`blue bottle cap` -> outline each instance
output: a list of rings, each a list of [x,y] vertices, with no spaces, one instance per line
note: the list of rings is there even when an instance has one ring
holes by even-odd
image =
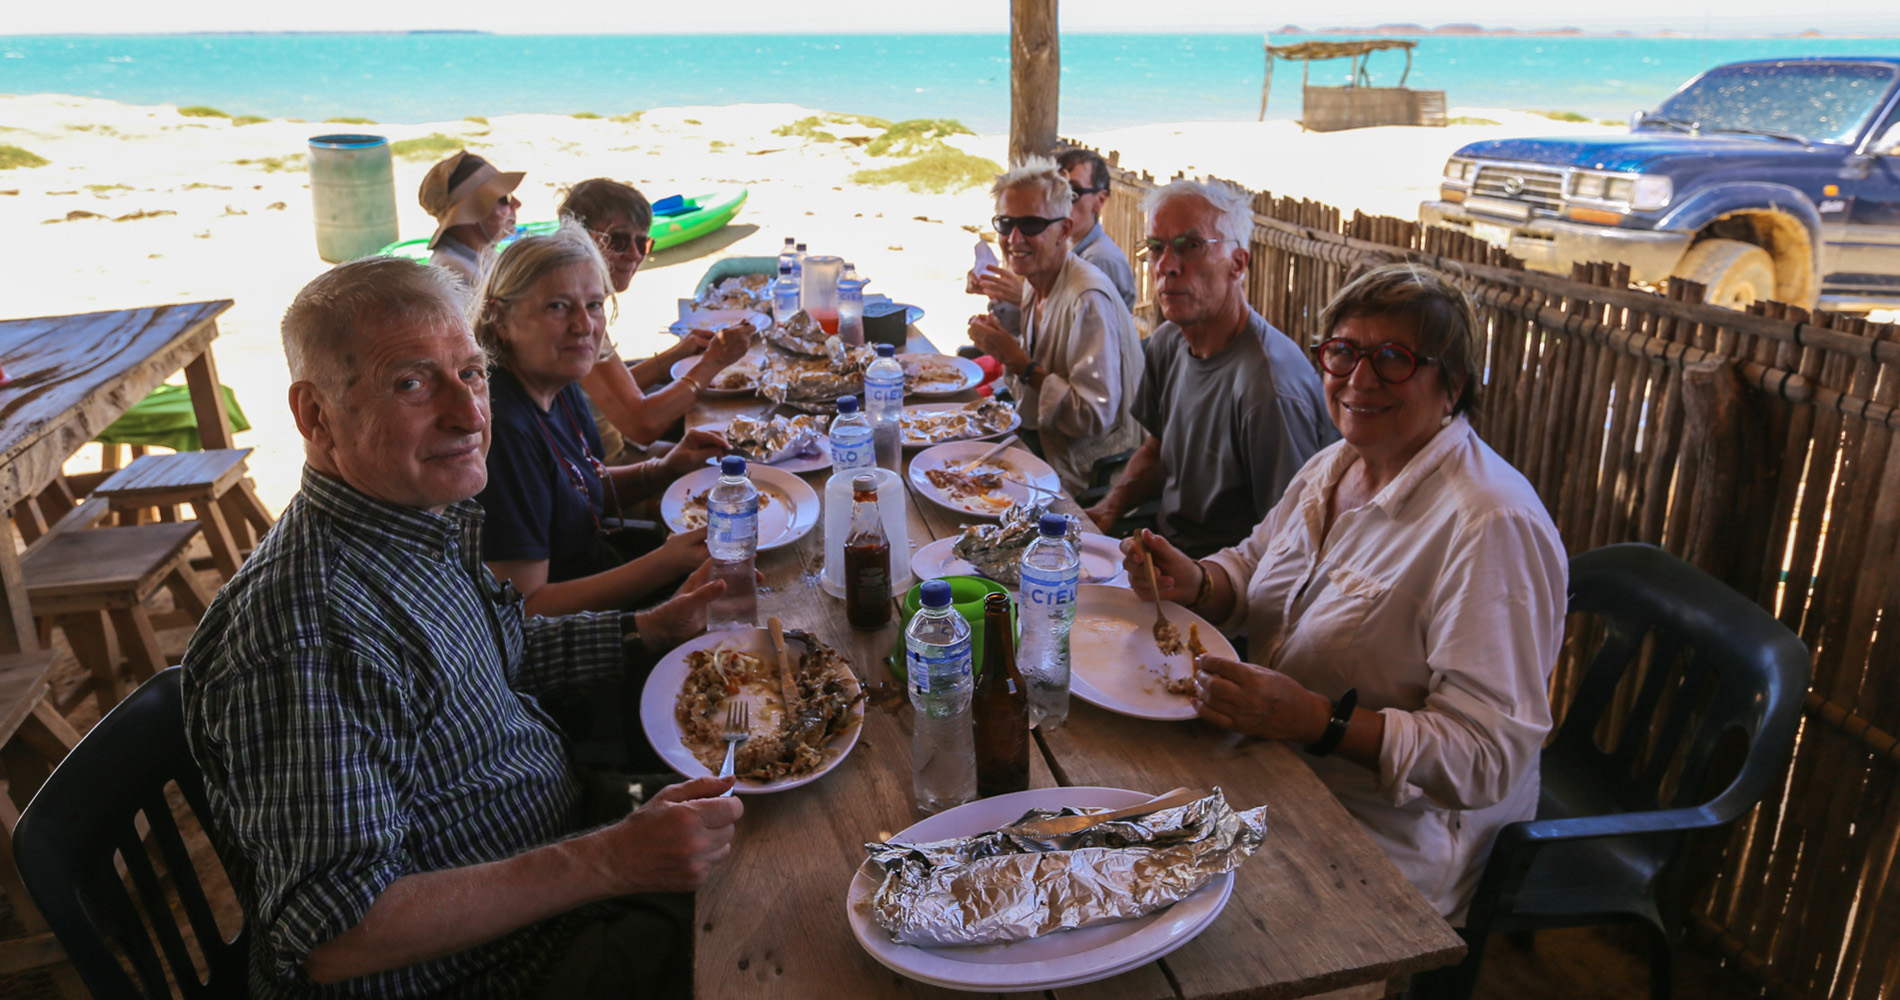
[[[852,414],[858,412],[859,405],[857,397],[849,395],[838,397],[837,406],[840,415]]]
[[[887,357],[893,357],[895,353],[895,346],[887,343],[878,343],[875,348],[877,356],[882,358]]]
[[[942,608],[950,605],[952,594],[949,582],[942,579],[932,579],[924,582],[921,586],[921,600],[922,606],[930,608]]]
[[[1070,521],[1065,515],[1050,513],[1045,513],[1040,517],[1039,526],[1040,534],[1044,537],[1056,538],[1063,537],[1067,534]]]
[[[746,461],[743,456],[735,455],[728,455],[721,460],[721,472],[724,477],[735,477],[744,476],[746,472]]]

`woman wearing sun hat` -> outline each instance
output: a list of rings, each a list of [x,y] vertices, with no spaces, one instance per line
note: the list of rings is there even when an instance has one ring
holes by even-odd
[[[455,272],[471,288],[478,285],[485,257],[500,238],[514,231],[519,202],[512,194],[526,174],[522,172],[500,172],[483,158],[463,150],[432,166],[423,179],[419,194],[422,207],[438,220],[438,226],[428,245],[433,252],[429,263]]]

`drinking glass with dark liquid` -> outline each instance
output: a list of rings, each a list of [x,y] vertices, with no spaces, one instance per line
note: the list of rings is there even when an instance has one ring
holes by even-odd
[[[892,613],[892,591],[890,561],[890,545],[877,506],[876,479],[870,475],[859,475],[852,480],[853,494],[852,511],[843,552],[847,620],[853,628],[875,631],[888,623]]]
[[[983,660],[974,691],[972,708],[978,796],[987,797],[1029,788],[1029,731],[1027,689],[1016,663],[1014,631],[1011,624],[1010,601],[1007,595],[992,593],[985,598]]]

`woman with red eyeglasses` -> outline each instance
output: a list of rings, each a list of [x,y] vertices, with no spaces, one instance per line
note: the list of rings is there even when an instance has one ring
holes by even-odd
[[[1252,663],[1200,656],[1195,705],[1202,717],[1231,730],[1304,745],[1317,772],[1428,899],[1457,924],[1500,826],[1534,816],[1539,787],[1539,752],[1552,723],[1545,688],[1563,637],[1568,557],[1556,528],[1529,482],[1481,440],[1467,419],[1479,406],[1483,357],[1476,317],[1463,292],[1433,270],[1396,263],[1373,270],[1344,287],[1321,315],[1322,341],[1315,350],[1330,413],[1344,439],[1310,458],[1264,521],[1240,544],[1197,562],[1150,532],[1123,543],[1129,567],[1140,568],[1142,550],[1152,553],[1162,597],[1180,602],[1226,630],[1246,629]],[[1134,587],[1148,597],[1145,574],[1136,572]]]
[[[610,464],[635,462],[646,456],[637,446],[651,445],[692,408],[701,392],[723,369],[743,357],[750,346],[751,326],[742,324],[717,333],[697,329],[660,354],[628,365],[610,338],[602,336],[598,365],[580,380],[589,402],[589,409]],[[557,214],[575,220],[591,234],[606,263],[613,292],[624,294],[638,269],[654,247],[650,232],[653,216],[650,203],[635,187],[616,181],[598,177],[578,183],[569,190]],[[648,394],[645,390],[665,382],[674,363],[699,354],[701,360],[679,380]]]

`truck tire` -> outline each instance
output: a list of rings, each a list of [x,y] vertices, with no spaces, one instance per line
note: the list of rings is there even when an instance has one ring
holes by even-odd
[[[1726,239],[1709,239],[1694,245],[1684,256],[1673,271],[1673,277],[1702,284],[1706,289],[1704,300],[1708,303],[1739,310],[1756,301],[1766,301],[1774,298],[1776,277],[1773,259],[1767,251],[1749,243]]]

